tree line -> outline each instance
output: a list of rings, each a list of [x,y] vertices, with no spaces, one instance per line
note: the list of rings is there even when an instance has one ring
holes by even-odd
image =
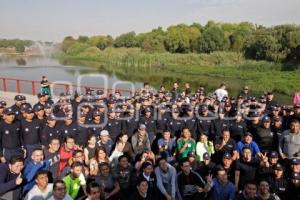
[[[216,51],[225,51],[242,53],[248,59],[273,61],[278,62],[299,60],[300,56],[300,25],[288,24],[267,27],[253,24],[248,22],[234,23],[222,23],[211,21],[204,25],[197,23],[191,25],[181,24],[169,26],[165,31],[161,26],[149,32],[137,34],[133,31],[119,35],[118,37],[114,38],[109,35],[102,35],[89,37],[85,36],[80,36],[76,39],[70,36],[64,38],[61,49],[68,54],[75,55],[91,47],[92,51],[103,50],[109,47],[122,48],[140,48],[142,51],[152,53],[162,52],[179,53],[183,54],[190,53],[210,53]]]
[[[0,39],[0,48],[15,48],[16,52],[21,53],[25,51],[25,47],[28,47],[32,45],[33,43],[33,41],[29,40],[12,39],[11,40],[7,39],[6,39]]]

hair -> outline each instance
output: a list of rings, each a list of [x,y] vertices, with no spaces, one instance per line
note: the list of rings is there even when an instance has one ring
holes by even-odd
[[[49,171],[47,170],[41,169],[37,171],[35,175],[35,180],[36,178],[37,180],[38,176],[43,175],[47,175],[48,178],[49,176]]]
[[[249,146],[245,146],[242,148],[242,152],[243,151],[247,149],[249,149],[251,151],[250,147]]]
[[[71,169],[74,169],[76,167],[82,166],[81,167],[83,166],[82,163],[78,162],[74,162],[73,164],[72,162]]]
[[[257,184],[255,180],[248,180],[250,181],[246,181],[245,186],[246,187],[248,185],[255,185],[256,188],[257,186]]]
[[[121,159],[126,158],[128,162],[129,160],[129,159],[127,155],[125,154],[120,156],[119,155],[118,160],[120,163]]]
[[[96,148],[95,154],[95,158],[98,163],[99,157],[99,151],[101,151],[105,152],[106,158],[105,159],[108,163],[109,158],[108,160],[108,155],[105,148],[103,146],[99,146],[101,147]]]
[[[167,157],[163,156],[159,158],[158,158],[156,162],[159,167],[159,163],[163,160],[167,161],[166,160],[166,158]]]
[[[299,120],[295,119],[293,119],[290,124],[297,123],[299,123]]]
[[[108,162],[105,162],[101,163],[98,165],[99,169],[99,171],[101,167],[106,166],[109,168],[109,163]]]
[[[73,158],[76,154],[81,153],[83,154],[84,152],[83,151],[78,149],[79,150],[74,150],[72,154]]]
[[[184,159],[183,157],[180,161],[180,166],[182,167],[185,162],[189,162],[188,158],[186,156]]]
[[[52,141],[56,140],[60,141],[61,140],[57,137],[53,137],[52,139],[51,137],[49,144],[53,142]]]
[[[31,155],[36,151],[42,151],[43,153],[43,149],[39,147],[35,148],[34,148],[31,154]]]
[[[216,169],[216,172],[222,171],[226,171],[226,170],[223,166],[219,165]]]
[[[56,190],[57,186],[57,184],[63,184],[65,187],[65,184],[63,180],[56,180],[55,182],[54,180],[53,186],[53,190]]]
[[[24,158],[20,155],[13,155],[10,160],[9,163],[10,164],[12,165],[16,163],[16,162],[20,162],[24,163]]]
[[[87,141],[88,141],[93,137],[95,137],[97,140],[97,137],[91,132],[89,132],[88,135]]]
[[[143,182],[146,182],[148,185],[148,181],[143,177],[139,177],[141,178],[138,178],[136,182],[136,186],[141,186],[139,185]]]
[[[121,132],[117,137],[117,141],[120,141],[123,136],[126,135],[129,137],[127,133],[123,132]]]
[[[94,188],[99,188],[100,190],[100,186],[97,182],[93,181],[89,183],[88,182],[86,189],[87,194],[90,195],[91,193],[91,189]]]
[[[73,136],[69,135],[67,135],[64,140],[64,143],[66,143],[68,139],[73,139],[75,142],[75,138]]]

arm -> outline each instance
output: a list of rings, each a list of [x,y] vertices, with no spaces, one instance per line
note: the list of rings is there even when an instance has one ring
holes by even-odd
[[[120,191],[120,186],[118,182],[119,181],[115,181],[114,185],[114,189],[109,193],[107,198],[108,198],[116,194]]]
[[[160,174],[160,169],[158,168],[155,169],[155,173],[157,180],[157,184],[156,182],[157,187],[164,196],[167,196],[168,194],[165,189],[163,184],[162,181]]]
[[[88,148],[84,148],[84,160],[86,165],[89,165],[89,161],[88,156],[89,153],[87,149]]]
[[[11,180],[7,182],[6,183],[7,171],[9,169],[5,169],[5,168],[4,164],[1,164],[0,167],[0,172],[1,170],[0,177],[0,194],[3,194],[7,192],[16,187],[16,179]]]
[[[240,176],[240,171],[236,170],[235,173],[235,184],[236,192],[238,189],[239,182]]]
[[[171,191],[171,195],[175,200],[176,190],[176,178],[177,176],[175,168],[173,168],[171,172],[172,173],[171,184],[172,188]]]

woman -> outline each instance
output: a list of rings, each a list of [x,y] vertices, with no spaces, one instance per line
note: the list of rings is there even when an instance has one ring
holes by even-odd
[[[214,154],[214,146],[212,141],[208,141],[208,136],[204,133],[203,133],[200,135],[199,142],[197,142],[196,147],[196,160],[199,161],[203,161],[203,154],[207,152],[210,156],[213,154]]]
[[[95,157],[96,149],[96,136],[90,133],[89,133],[87,145],[84,149],[85,163],[87,165],[89,165],[90,160]]]
[[[105,200],[115,200],[119,199],[118,195],[119,197],[120,186],[117,180],[115,180],[110,172],[109,164],[104,162],[104,163],[99,164],[99,172],[100,172],[99,176],[96,177],[95,182],[99,184],[102,188],[102,192],[101,193],[103,196]]]
[[[148,162],[152,163],[154,166],[155,162],[155,156],[153,152],[151,151],[144,151],[138,158],[137,163],[136,161],[135,168],[137,172],[139,172],[143,163]]]
[[[119,144],[123,146],[123,154],[127,154],[132,159],[134,155],[133,153],[132,146],[128,141],[128,134],[124,133],[122,133],[118,136],[117,141],[118,141],[122,144]]]
[[[104,163],[104,162],[109,163],[109,159],[106,152],[105,148],[102,146],[101,146],[97,148],[95,152],[95,157],[90,160],[91,163],[93,159],[94,160],[99,164]]]
[[[153,165],[152,163],[147,161],[148,162],[144,162],[141,167],[139,178],[143,178],[147,180],[148,184],[148,194],[151,194],[153,199],[155,199],[157,191],[156,182],[156,177],[153,169]]]
[[[177,144],[177,148],[179,155],[179,159],[187,157],[188,152],[193,151],[194,153],[195,149],[195,140],[192,138],[191,133],[188,128],[184,128],[181,134],[181,137],[178,139]]]
[[[112,153],[110,157],[109,158],[110,164],[112,168],[116,166],[117,166],[118,162],[118,158],[122,155],[124,155],[123,150],[124,147],[122,142],[118,141],[116,144],[115,148]]]

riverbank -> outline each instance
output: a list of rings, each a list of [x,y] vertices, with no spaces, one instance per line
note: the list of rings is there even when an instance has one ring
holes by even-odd
[[[152,54],[143,52],[136,48],[132,49],[119,48],[121,49],[109,48],[103,51],[94,50],[90,48],[76,55],[70,55],[63,53],[59,53],[55,55],[63,64],[67,64],[98,67],[100,71],[107,73],[114,73],[119,77],[129,81],[139,81],[143,82],[147,81],[153,83],[157,88],[162,84],[169,86],[173,81],[177,80],[182,83],[189,82],[195,88],[201,84],[210,89],[218,87],[221,82],[225,82],[229,85],[229,89],[236,95],[244,85],[248,85],[251,89],[254,95],[259,95],[264,92],[271,90],[276,93],[286,102],[290,100],[295,91],[298,91],[300,87],[300,70],[293,66],[288,66],[278,63],[263,61],[246,60],[241,54],[232,52],[216,52],[209,54],[184,54],[156,53]]]

